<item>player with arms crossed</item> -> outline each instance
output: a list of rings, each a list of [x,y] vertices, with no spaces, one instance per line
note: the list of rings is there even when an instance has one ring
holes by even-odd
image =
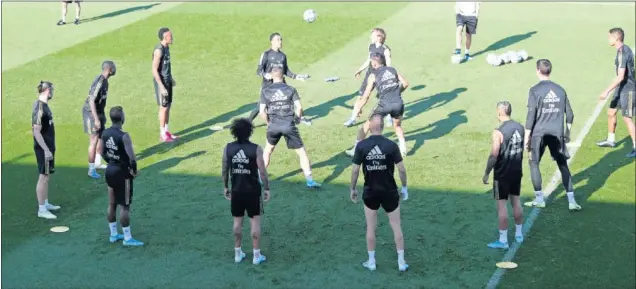
[[[53,121],[53,115],[49,107],[48,103],[53,97],[54,89],[52,83],[47,81],[41,81],[37,88],[39,95],[33,106],[32,117],[32,130],[34,142],[34,150],[38,166],[39,176],[36,188],[36,194],[39,206],[37,216],[46,219],[57,219],[57,217],[49,211],[61,209],[60,207],[49,203],[48,198],[49,179],[50,175],[54,173],[54,156],[56,148],[55,143],[55,129]]]
[[[524,127],[519,123],[510,118],[512,110],[511,105],[508,101],[502,101],[497,104],[497,113],[500,124],[499,128],[495,129],[492,134],[492,145],[485,172],[482,180],[484,184],[488,184],[488,179],[491,171],[494,169],[493,180],[493,187],[494,197],[497,203],[499,236],[499,240],[488,244],[488,248],[495,248],[508,249],[508,219],[507,202],[509,198],[513,209],[516,230],[515,235],[515,240],[519,243],[523,242],[522,226],[523,222],[523,210],[519,199],[521,187],[522,177],[523,146],[524,142]]]
[[[224,197],[231,201],[231,213],[233,217],[233,231],[235,244],[234,259],[236,263],[242,262],[246,255],[241,249],[243,220],[246,210],[250,221],[253,246],[253,264],[257,265],[265,261],[266,257],[260,253],[260,241],[261,231],[260,218],[263,201],[267,202],[270,197],[268,178],[263,159],[263,149],[249,140],[253,130],[252,120],[241,118],[233,120],[230,130],[236,141],[227,144],[223,152],[222,161],[222,176],[224,184]],[[263,180],[264,200],[261,195],[261,185],[259,179]],[[231,190],[228,186],[228,178],[231,178]]]
[[[363,97],[367,87],[369,75],[372,75],[373,69],[371,65],[371,56],[377,53],[384,55],[386,62],[386,66],[391,66],[392,61],[391,58],[391,49],[385,44],[386,34],[382,28],[373,28],[371,35],[371,43],[368,48],[368,57],[362,65],[356,72],[354,76],[359,79],[361,72],[366,69],[366,73],[359,91],[359,96],[354,105],[350,119],[343,124],[347,127],[354,126],[356,118],[361,114],[362,109],[369,99],[369,95]],[[392,119],[388,114],[386,117],[386,126],[392,126]]]
[[[456,16],[456,48],[454,52],[455,55],[461,55],[462,37],[462,33],[465,27],[465,34],[466,36],[464,62],[472,59],[470,56],[470,49],[472,42],[472,36],[476,33],[480,8],[480,2],[456,2],[455,8]]]
[[[72,3],[75,2],[76,6],[75,13],[75,17],[74,24],[77,25],[80,23],[81,6],[80,2],[82,1],[80,0],[76,0],[74,1],[62,1],[62,18],[57,23],[58,26],[66,24],[67,6]]]
[[[529,90],[528,110],[524,140],[529,153],[529,161],[531,172],[531,177],[535,193],[535,200],[525,203],[526,206],[544,208],[545,204],[544,195],[542,189],[542,179],[539,167],[540,161],[547,146],[560,171],[571,211],[582,209],[575,201],[571,174],[567,162],[569,155],[566,145],[570,140],[570,132],[574,117],[567,94],[563,88],[550,80],[552,65],[548,59],[539,59],[536,64],[536,72],[540,82]],[[566,123],[564,127],[564,118]]]
[[[270,49],[262,53],[257,70],[256,74],[262,77],[261,94],[263,89],[267,87],[273,83],[272,70],[274,68],[278,68],[282,69],[284,75],[293,79],[304,81],[310,77],[308,74],[295,74],[289,69],[286,55],[281,51],[283,44],[282,36],[278,33],[272,33],[269,38],[271,45]],[[259,105],[253,110],[251,112],[249,118],[253,121],[259,114]],[[307,125],[311,125],[311,121],[307,120],[303,116],[300,120]],[[286,83],[284,77],[282,82]]]
[[[392,118],[395,132],[398,137],[400,150],[403,157],[407,155],[404,132],[401,126],[401,121],[404,110],[404,106],[401,94],[409,85],[407,81],[395,68],[386,66],[384,55],[379,53],[374,53],[371,57],[371,65],[373,69],[373,73],[369,76],[367,86],[363,94],[362,98],[368,97],[375,87],[378,91],[378,103],[371,114],[379,114],[384,117],[388,115]],[[348,156],[353,156],[355,151],[355,146],[366,137],[369,130],[370,121],[367,121],[360,129],[358,133],[357,138],[352,149],[345,152]]]
[[[305,175],[307,188],[319,188],[321,185],[313,180],[310,161],[297,127],[295,122],[302,117],[302,107],[298,93],[296,89],[283,82],[283,68],[279,67],[273,67],[270,73],[274,83],[261,90],[260,110],[261,117],[268,123],[267,132],[267,144],[264,151],[264,159],[265,167],[269,166],[271,155],[275,148],[281,137],[284,137],[288,148],[295,150],[300,159],[300,165]]]
[[[401,194],[404,200],[408,199],[406,171],[402,157],[396,144],[382,135],[383,127],[382,114],[373,114],[369,120],[372,136],[360,142],[356,148],[352,161],[353,163],[351,180],[350,197],[353,202],[357,204],[358,198],[356,187],[361,165],[364,173],[364,187],[362,197],[366,221],[366,235],[368,254],[368,260],[362,265],[372,271],[376,269],[375,254],[377,218],[377,212],[381,206],[387,214],[394,236],[398,257],[398,271],[405,271],[409,268],[404,259],[404,240],[401,226],[400,209],[400,195],[394,177],[394,166],[398,167],[399,175],[402,185]]]
[[[166,142],[171,142],[179,138],[171,134],[168,127],[170,115],[171,104],[173,100],[173,87],[176,86],[176,82],[172,75],[171,68],[170,46],[173,42],[172,32],[167,28],[164,27],[159,30],[158,35],[160,43],[155,46],[153,51],[152,72],[156,98],[159,108],[160,140]]]
[[[609,95],[610,91],[614,89],[614,94],[608,110],[608,135],[607,139],[597,143],[598,146],[605,147],[615,147],[615,133],[617,122],[617,110],[620,109],[629,134],[632,140],[632,151],[626,156],[632,158],[636,157],[636,128],[633,119],[636,114],[636,102],[634,98],[636,97],[636,87],[634,55],[631,49],[623,43],[624,39],[624,31],[620,28],[614,28],[609,31],[608,37],[610,45],[617,49],[617,54],[615,60],[616,76],[610,85],[601,94],[600,99],[605,100]]]
[[[82,111],[84,127],[84,132],[89,135],[88,160],[89,163],[88,176],[96,179],[101,177],[96,171],[96,169],[105,169],[107,165],[102,165],[100,152],[102,151],[103,144],[101,140],[101,136],[104,130],[106,123],[105,109],[109,85],[108,81],[110,77],[115,75],[116,71],[115,63],[111,61],[105,61],[102,65],[102,74],[96,77],[89,90],[89,94],[84,103]]]
[[[132,238],[130,224],[130,206],[132,202],[133,194],[133,180],[137,175],[137,164],[130,135],[122,130],[125,119],[125,115],[122,106],[112,107],[109,114],[111,120],[112,126],[104,131],[102,135],[102,140],[104,143],[103,154],[108,163],[106,171],[106,182],[108,186],[109,203],[107,219],[109,223],[110,233],[109,241],[113,243],[123,239],[123,245],[128,246],[143,246],[144,243]],[[121,206],[120,217],[121,224],[124,235],[117,234],[116,209],[118,205]]]

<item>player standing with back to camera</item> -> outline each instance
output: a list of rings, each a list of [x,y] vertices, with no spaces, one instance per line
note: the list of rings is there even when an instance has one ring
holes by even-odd
[[[123,125],[125,121],[125,115],[122,106],[112,107],[109,114],[111,120],[112,126],[103,132],[102,139],[104,143],[103,154],[108,163],[106,171],[106,182],[108,186],[109,203],[107,219],[109,223],[110,234],[109,241],[112,243],[123,240],[123,246],[143,246],[144,243],[132,238],[130,226],[130,208],[133,196],[133,180],[137,175],[137,164],[133,147],[132,141],[129,134],[123,131]],[[124,235],[117,234],[116,210],[118,205],[121,206],[120,217],[121,224]]]
[[[271,73],[273,68],[280,68],[285,76],[290,77],[290,78],[303,81],[309,78],[310,76],[306,74],[295,74],[289,69],[286,55],[281,51],[283,44],[282,36],[277,32],[271,34],[269,38],[271,45],[270,49],[262,53],[256,73],[262,77],[261,94],[263,89],[267,87],[273,83],[273,79]],[[257,107],[251,111],[249,118],[253,121],[259,114],[259,105],[257,102]],[[307,120],[304,116],[300,120],[307,125],[311,125],[311,121]],[[282,82],[286,83],[284,77]]]
[[[617,53],[615,58],[616,76],[610,85],[601,94],[600,99],[605,100],[609,95],[610,91],[614,89],[614,95],[610,103],[608,111],[608,135],[607,139],[597,143],[598,146],[605,147],[615,147],[615,133],[617,122],[617,110],[620,109],[628,131],[632,141],[632,151],[626,156],[632,158],[636,157],[636,128],[633,119],[636,114],[636,105],[635,96],[636,92],[635,65],[633,52],[628,46],[624,44],[624,31],[620,28],[612,28],[609,32],[608,40],[610,45],[617,49]]]
[[[164,27],[159,30],[158,35],[160,43],[155,46],[153,52],[152,72],[156,98],[159,109],[160,140],[164,142],[171,142],[179,138],[171,134],[168,127],[170,115],[171,104],[173,100],[173,87],[176,86],[176,82],[172,75],[171,68],[170,46],[173,42],[172,32],[168,28]]]
[[[470,53],[470,49],[472,42],[472,36],[476,33],[480,8],[480,2],[456,2],[455,8],[456,16],[456,48],[454,52],[455,55],[461,55],[462,37],[462,33],[465,29],[466,40],[465,41],[465,54],[463,60],[466,61],[471,60]]]
[[[235,263],[240,263],[246,255],[241,248],[243,219],[246,211],[250,221],[251,233],[253,244],[253,264],[257,265],[265,261],[266,257],[260,253],[260,246],[261,226],[260,217],[262,213],[262,201],[267,202],[270,197],[268,177],[263,158],[263,151],[261,147],[249,141],[253,131],[253,125],[250,119],[240,118],[232,122],[230,129],[235,141],[227,144],[223,151],[222,162],[222,176],[224,184],[224,195],[231,203],[231,213],[233,217],[233,232],[235,244],[234,257]],[[228,186],[228,178],[231,178],[231,190]],[[264,199],[262,199],[261,190],[264,189]],[[261,183],[262,179],[263,187],[261,189]]]
[[[507,101],[502,101],[497,104],[497,113],[500,126],[493,131],[491,151],[487,162],[487,166],[482,181],[484,184],[488,184],[488,179],[491,171],[494,169],[493,178],[493,189],[494,197],[497,203],[499,238],[497,241],[488,244],[488,248],[503,249],[509,249],[507,232],[508,226],[507,200],[510,199],[513,210],[516,230],[515,233],[515,240],[519,243],[523,242],[522,223],[523,225],[523,210],[519,199],[522,179],[524,132],[524,127],[519,123],[510,118],[512,111],[511,104]]]
[[[399,148],[403,158],[407,153],[404,134],[401,123],[404,110],[404,106],[401,94],[409,85],[407,81],[395,68],[386,66],[384,55],[379,53],[374,53],[371,57],[371,65],[373,69],[373,73],[369,76],[367,86],[363,94],[362,98],[368,97],[375,87],[378,91],[378,103],[371,114],[378,114],[384,117],[388,115],[394,120],[393,123],[399,142]],[[370,121],[367,121],[359,130],[356,140],[352,149],[345,152],[348,156],[353,156],[355,151],[355,146],[366,137],[369,130]]]
[[[356,118],[361,114],[362,109],[369,99],[369,94],[367,97],[363,97],[365,91],[367,87],[368,79],[373,72],[373,68],[371,65],[371,56],[376,53],[384,55],[386,62],[386,66],[392,66],[391,49],[385,44],[386,36],[385,31],[381,28],[373,28],[371,35],[371,43],[368,48],[368,54],[366,60],[356,72],[354,76],[359,79],[361,72],[366,69],[366,73],[360,88],[358,92],[359,96],[354,104],[351,116],[344,124],[347,127],[354,126]],[[387,115],[386,118],[386,126],[392,126],[392,121],[391,117]]]
[[[102,74],[96,77],[92,83],[82,109],[84,128],[84,132],[89,135],[88,160],[89,163],[88,176],[96,179],[101,177],[96,171],[96,169],[105,169],[106,165],[101,164],[101,153],[103,145],[101,137],[106,125],[106,118],[104,110],[106,105],[109,86],[108,79],[116,74],[116,67],[114,62],[105,60],[102,64]]]
[[[293,149],[298,155],[300,159],[300,166],[304,173],[307,187],[312,188],[319,188],[321,185],[313,180],[311,168],[311,163],[296,125],[297,120],[302,119],[302,107],[298,93],[296,89],[284,83],[283,74],[283,68],[279,67],[273,67],[271,71],[271,75],[273,83],[262,90],[259,110],[262,118],[268,123],[267,132],[267,144],[264,151],[264,159],[265,167],[269,166],[271,155],[280,139],[284,136],[288,149]]]
[[[407,177],[402,157],[396,144],[382,135],[383,127],[383,116],[379,114],[373,114],[369,120],[372,136],[360,142],[356,148],[352,161],[353,163],[351,180],[350,197],[353,202],[357,204],[358,198],[356,187],[361,165],[363,169],[364,179],[363,199],[366,224],[366,235],[368,254],[368,260],[362,265],[372,271],[376,269],[375,256],[377,219],[377,212],[381,206],[387,214],[394,235],[394,239],[398,256],[398,271],[406,271],[409,267],[406,263],[404,257],[404,240],[401,226],[400,209],[400,195],[394,177],[394,167],[397,166],[402,185],[401,194],[404,200],[408,200]]]
[[[66,23],[66,19],[67,9],[68,4],[70,4],[74,2],[76,4],[74,25],[78,25],[80,22],[81,6],[80,2],[83,2],[80,0],[76,0],[74,1],[62,1],[62,16],[61,20],[59,20],[57,24],[58,26],[67,24]]]
[[[53,119],[53,115],[49,107],[48,103],[53,97],[54,92],[53,83],[46,81],[41,81],[37,88],[39,94],[37,99],[33,106],[32,117],[32,130],[34,142],[34,150],[38,166],[39,176],[36,188],[36,194],[39,206],[37,216],[41,218],[50,219],[57,219],[57,217],[49,211],[61,209],[60,207],[49,203],[48,198],[49,181],[50,175],[54,173],[54,156],[56,148],[55,143],[55,131]]]
[[[576,202],[573,189],[572,177],[567,162],[569,155],[566,145],[570,140],[570,134],[574,116],[567,94],[563,88],[550,80],[552,65],[548,59],[539,59],[536,64],[536,74],[541,81],[529,90],[527,119],[525,129],[524,146],[528,149],[532,181],[535,193],[535,200],[523,204],[530,207],[545,207],[544,195],[542,189],[542,179],[539,167],[540,161],[547,146],[561,173],[563,186],[565,187],[570,211],[577,211],[582,209]],[[566,123],[564,127],[564,118]]]

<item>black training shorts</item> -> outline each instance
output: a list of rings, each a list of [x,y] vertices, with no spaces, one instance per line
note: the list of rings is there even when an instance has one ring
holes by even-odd
[[[494,180],[493,185],[493,192],[495,200],[508,200],[509,196],[520,196],[521,183],[522,179],[521,177],[515,177],[513,178],[506,178],[498,180]]]
[[[55,165],[54,158],[50,159],[51,160],[46,160],[44,150],[38,145],[34,146],[34,150],[37,162],[38,170],[40,174],[45,175],[53,174],[55,171]],[[55,150],[51,151],[51,152],[54,157],[55,154]]]
[[[83,112],[83,116],[84,132],[89,135],[96,134],[101,138],[101,136],[105,128],[107,119],[106,118],[105,114],[101,113],[98,112],[98,117],[101,124],[98,130],[95,125],[95,120],[91,112],[88,112],[84,110],[82,110]]]
[[[540,161],[543,155],[547,146],[550,151],[550,153],[553,159],[558,162],[563,162],[567,161],[570,157],[564,140],[560,138],[550,135],[544,135],[542,136],[532,136],[530,142],[530,152],[529,156],[531,161],[541,162]]]
[[[301,149],[304,145],[298,129],[293,122],[278,122],[271,122],[268,126],[266,135],[268,143],[275,146],[279,141],[284,136],[288,149]]]
[[[394,119],[402,118],[404,111],[404,105],[401,99],[399,101],[391,102],[379,101],[375,107],[371,112],[370,116],[374,114],[379,114],[383,117],[390,115]]]
[[[155,90],[155,94],[157,103],[159,106],[166,107],[170,106],[173,100],[173,85],[171,80],[162,80],[162,85],[166,88],[167,92],[167,95],[161,95],[160,89],[158,84],[156,80],[154,79],[153,78],[153,83]]]
[[[634,99],[636,92],[634,89],[627,89],[619,90],[618,87],[615,91],[614,95],[609,107],[611,109],[619,109],[624,117],[633,118],[636,114],[636,103]]]
[[[128,168],[116,165],[109,164],[106,169],[105,178],[108,186],[113,189],[115,198],[116,204],[124,206],[128,206],[132,203],[133,195],[133,179]]]
[[[478,19],[476,16],[465,16],[460,14],[456,14],[456,26],[465,26],[466,32],[467,33],[473,35],[471,34],[476,34]]]
[[[399,206],[400,195],[397,191],[389,192],[386,191],[380,192],[365,191],[362,197],[364,205],[368,208],[372,210],[378,210],[381,206],[386,213],[390,213],[396,210]]]
[[[262,211],[262,203],[261,196],[259,192],[254,193],[238,192],[233,192],[231,200],[231,213],[233,217],[244,217],[246,211],[249,218],[261,215]]]

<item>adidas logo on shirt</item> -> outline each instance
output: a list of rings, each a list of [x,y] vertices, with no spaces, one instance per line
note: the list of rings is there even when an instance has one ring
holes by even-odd
[[[118,150],[118,148],[114,141],[115,140],[111,137],[109,137],[105,144],[106,148],[114,150]]]
[[[287,98],[284,93],[280,90],[276,90],[276,91],[271,98],[272,103],[273,102],[280,101],[286,101],[287,99]]]
[[[386,155],[384,155],[377,145],[368,153],[368,154],[366,157],[367,160],[382,160],[386,159]]]
[[[249,160],[246,156],[243,150],[241,149],[234,155],[232,159],[232,163],[236,163],[249,164]]]
[[[560,102],[560,99],[551,89],[548,94],[544,97],[543,102],[546,103],[555,103]]]
[[[390,80],[395,79],[395,75],[388,70],[385,70],[382,76],[381,81],[382,82],[384,82]]]

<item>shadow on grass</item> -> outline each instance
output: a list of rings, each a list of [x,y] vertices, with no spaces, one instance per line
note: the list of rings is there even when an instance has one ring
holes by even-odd
[[[410,150],[408,154],[409,156],[415,154],[419,148],[423,146],[425,141],[440,138],[448,134],[460,125],[468,122],[468,119],[465,115],[466,110],[459,110],[448,114],[447,118],[439,120],[424,127],[411,131],[405,133],[405,137],[406,141],[415,141],[415,143]],[[394,133],[385,134],[386,137]]]
[[[354,93],[337,97],[326,102],[324,102],[316,106],[311,107],[307,109],[303,112],[306,117],[310,120],[313,120],[327,116],[329,113],[337,107],[342,107],[348,109],[353,109],[353,106],[348,105],[345,103],[358,95],[358,92],[354,92]]]
[[[405,103],[405,120],[415,117],[420,114],[427,111],[444,105],[457,98],[459,94],[467,91],[467,88],[462,87],[454,89],[452,91],[440,93],[413,101]]]
[[[490,52],[496,51],[502,49],[520,42],[525,40],[531,37],[538,32],[536,31],[532,31],[526,33],[509,36],[489,45],[487,48],[472,55],[474,57]]]
[[[161,5],[161,3],[153,3],[155,4],[144,5],[126,8],[111,12],[101,15],[80,20],[80,23],[84,23],[88,22],[95,21],[107,18],[110,18],[130,13],[143,10],[147,10],[159,5]]]

